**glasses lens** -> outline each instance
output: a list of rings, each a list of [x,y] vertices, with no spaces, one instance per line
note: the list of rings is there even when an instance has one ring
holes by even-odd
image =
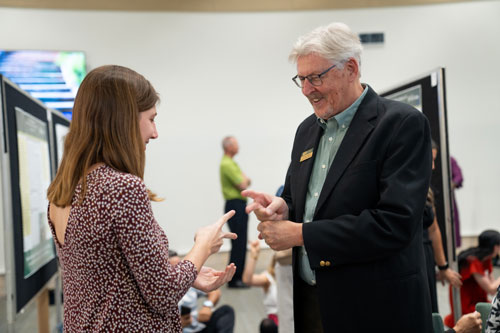
[[[306,79],[314,86],[319,86],[323,83],[322,82],[321,78],[317,75],[313,75],[306,77],[299,77],[298,75],[292,78],[292,79],[296,85],[300,88],[302,88],[303,87],[306,80]]]
[[[317,75],[312,75],[308,77],[309,82],[313,85],[316,86],[318,86],[322,84],[322,82],[321,78]]]

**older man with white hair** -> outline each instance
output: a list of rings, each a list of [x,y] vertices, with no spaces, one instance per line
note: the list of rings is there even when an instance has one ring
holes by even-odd
[[[293,247],[295,332],[398,332],[412,333],[432,332],[429,292],[424,270],[422,239],[422,215],[431,174],[431,144],[428,120],[422,113],[408,105],[382,98],[369,86],[360,82],[361,44],[358,37],[344,23],[335,23],[320,27],[298,39],[289,58],[297,64],[297,75],[292,79],[312,105],[314,112],[301,123],[296,132],[283,194],[279,197],[248,190],[242,194],[255,200],[247,206],[247,212],[253,211],[261,222],[258,226],[261,236],[275,251]]]

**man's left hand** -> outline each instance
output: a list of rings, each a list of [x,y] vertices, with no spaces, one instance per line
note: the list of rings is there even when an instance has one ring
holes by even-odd
[[[279,221],[266,221],[259,223],[257,229],[260,233],[259,238],[264,240],[273,250],[279,251],[288,249],[297,246],[303,245],[302,230],[302,224],[301,224],[286,220]]]

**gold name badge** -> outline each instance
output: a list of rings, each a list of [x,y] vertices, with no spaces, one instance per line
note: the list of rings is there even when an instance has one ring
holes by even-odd
[[[300,162],[302,162],[312,157],[313,153],[313,149],[310,149],[302,153],[300,160]]]

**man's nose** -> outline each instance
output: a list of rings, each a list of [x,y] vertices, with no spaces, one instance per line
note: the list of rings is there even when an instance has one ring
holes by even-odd
[[[316,89],[315,86],[310,83],[308,79],[305,79],[303,82],[302,87],[302,91],[305,96],[309,95],[312,92]]]

